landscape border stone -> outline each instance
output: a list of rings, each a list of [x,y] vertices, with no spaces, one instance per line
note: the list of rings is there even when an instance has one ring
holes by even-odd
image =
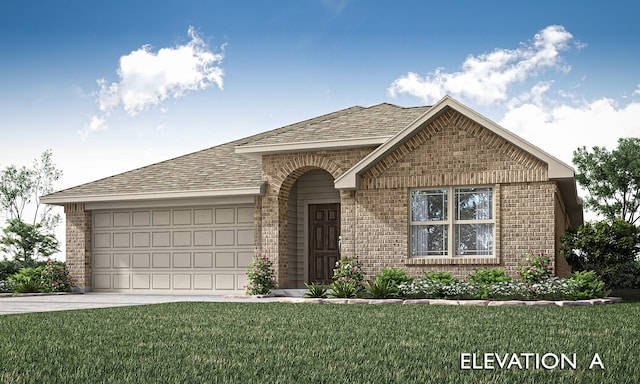
[[[548,300],[459,300],[437,299],[351,299],[329,298],[311,298],[289,297],[282,297],[277,300],[281,303],[304,303],[327,304],[398,304],[439,305],[481,306],[564,306],[589,306],[607,304],[619,303],[623,301],[620,297],[611,297],[595,299],[581,300],[560,300],[556,301]]]

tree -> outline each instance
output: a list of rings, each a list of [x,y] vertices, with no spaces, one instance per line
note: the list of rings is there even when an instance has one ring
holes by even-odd
[[[594,146],[590,152],[584,147],[578,148],[573,155],[573,163],[577,166],[578,172],[576,176],[577,182],[586,189],[589,195],[586,197],[585,206],[609,219],[619,218],[634,224],[640,219],[640,138],[619,138],[618,147],[610,152],[604,147]]]
[[[2,230],[4,234],[0,240],[0,249],[10,255],[12,255],[14,260],[20,262],[26,266],[33,266],[39,258],[45,258],[59,251],[59,243],[53,234],[49,234],[41,232],[41,224],[28,224],[17,218],[7,220],[8,226]]]
[[[39,200],[40,196],[53,192],[53,184],[61,177],[62,172],[55,167],[52,162],[52,150],[47,150],[41,154],[40,160],[35,160],[32,170],[25,167],[18,168],[13,165],[7,166],[0,174],[0,210],[7,212],[9,219],[18,219],[26,223],[25,208],[35,202],[35,210],[31,221],[32,225],[40,224],[41,229],[52,231],[61,220],[59,213],[54,214],[51,206],[42,206]]]
[[[640,228],[620,218],[596,222],[587,222],[580,226],[569,228],[562,237],[562,247],[561,252],[566,258],[572,268],[578,271],[593,270],[611,287],[615,281],[619,280],[620,275],[624,274],[631,270],[637,269],[635,258],[640,250]]]

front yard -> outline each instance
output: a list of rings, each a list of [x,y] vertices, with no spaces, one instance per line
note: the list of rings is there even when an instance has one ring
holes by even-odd
[[[87,383],[91,382],[208,383],[371,383],[375,382],[458,383],[545,382],[552,383],[627,383],[640,377],[640,302],[583,307],[477,307],[430,305],[365,305],[256,303],[173,303],[147,306],[0,316],[0,383],[43,382]],[[497,363],[489,364],[494,370],[461,370],[461,354],[508,354],[575,355],[576,368],[536,369],[533,362],[530,368],[499,368]],[[599,365],[588,368],[597,353],[605,370]]]

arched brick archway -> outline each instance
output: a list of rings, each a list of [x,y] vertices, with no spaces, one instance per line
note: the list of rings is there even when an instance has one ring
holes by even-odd
[[[289,225],[288,221],[289,193],[298,179],[307,172],[319,169],[323,170],[330,174],[334,180],[345,171],[334,161],[325,156],[318,154],[304,154],[279,163],[277,167],[273,166],[275,172],[264,174],[268,181],[265,195],[262,200],[262,253],[272,258],[280,288],[289,288],[288,273],[289,262],[288,245],[288,237]]]

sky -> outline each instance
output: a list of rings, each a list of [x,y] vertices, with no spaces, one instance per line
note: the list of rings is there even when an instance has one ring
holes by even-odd
[[[53,162],[64,172],[55,189],[67,188],[351,106],[369,106],[385,102],[403,106],[430,105],[447,94],[570,165],[573,151],[578,147],[600,145],[613,150],[619,137],[640,137],[640,3],[633,1],[458,1],[454,3],[437,1],[303,0],[168,1],[21,0],[0,3],[0,169],[12,164],[30,166],[47,148],[53,151]]]

